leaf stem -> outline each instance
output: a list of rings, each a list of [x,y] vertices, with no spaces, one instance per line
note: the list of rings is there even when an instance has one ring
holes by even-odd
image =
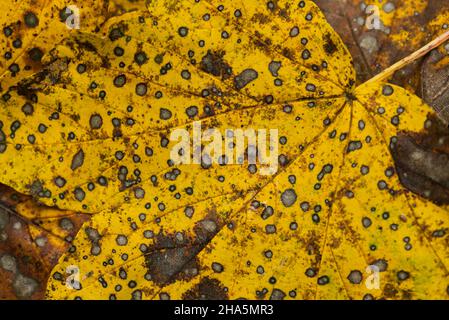
[[[420,49],[416,51],[410,55],[402,59],[388,68],[383,71],[369,80],[365,83],[376,82],[380,82],[385,80],[391,77],[395,72],[399,70],[422,57],[448,40],[449,40],[449,30]]]

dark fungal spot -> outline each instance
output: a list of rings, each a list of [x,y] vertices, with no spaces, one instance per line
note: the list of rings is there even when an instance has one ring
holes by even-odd
[[[16,120],[15,122],[14,120],[10,127],[12,133],[13,133],[19,129],[21,125],[20,121]]]
[[[85,195],[86,195],[83,189],[79,187],[76,187],[74,191],[74,195],[77,200],[81,202],[82,201],[85,199]]]
[[[153,151],[152,148],[148,147],[145,147],[145,155],[147,156],[151,156],[153,155]]]
[[[55,178],[54,181],[55,185],[59,187],[59,188],[63,187],[66,183],[66,180],[60,176],[59,176]]]
[[[296,182],[296,176],[294,175],[289,175],[288,180],[291,184],[295,184]]]
[[[261,215],[262,219],[266,220],[267,219],[273,215],[274,214],[274,210],[271,206],[267,206],[263,211]]]
[[[259,274],[264,274],[265,272],[264,268],[261,266],[259,266],[256,268],[256,272]]]
[[[20,48],[22,47],[22,43],[21,39],[17,39],[13,41],[13,47],[16,48]]]
[[[316,90],[316,86],[313,84],[310,83],[306,85],[306,90],[310,92],[315,92]]]
[[[264,102],[267,104],[272,104],[274,100],[274,99],[272,95],[268,95],[264,97]]]
[[[391,96],[394,92],[393,88],[391,87],[393,86],[388,85],[384,85],[383,89],[382,90],[382,94],[386,96]]]
[[[8,67],[8,70],[14,75],[20,71],[20,66],[19,68],[18,64],[14,63],[12,64]]]
[[[165,108],[161,108],[160,111],[160,115],[159,113],[160,119],[165,120],[167,120],[171,118],[172,116],[172,112],[169,110]]]
[[[266,234],[272,234],[276,233],[276,229],[277,230],[275,225],[273,224],[269,224],[265,226],[265,230]]]
[[[124,152],[120,151],[116,151],[115,154],[115,158],[120,161],[121,160],[125,157],[125,156]]]
[[[99,185],[103,186],[107,186],[107,181],[106,177],[102,176],[101,176],[99,177],[98,177],[97,181]]]
[[[100,244],[101,236],[98,231],[98,230],[91,227],[86,227],[85,230],[86,236],[87,234],[88,239],[91,243],[91,249],[90,253],[95,256],[97,256],[101,253],[101,249]]]
[[[378,259],[371,263],[371,265],[376,266],[378,268],[379,272],[383,272],[387,270],[388,266],[388,264],[386,260],[382,259]]]
[[[286,295],[282,290],[275,288],[274,288],[271,294],[270,299],[271,300],[282,300],[284,299]]]
[[[84,151],[81,149],[73,156],[71,164],[71,170],[73,171],[82,166],[84,162]]]
[[[190,206],[187,206],[184,210],[184,212],[186,216],[186,217],[191,218],[193,217],[194,212],[194,208]]]
[[[297,196],[295,191],[293,190],[295,189],[288,189],[284,191],[281,196],[281,200],[282,204],[286,207],[291,207],[296,202]]]
[[[147,85],[144,83],[138,83],[136,86],[136,87],[135,91],[138,96],[142,96],[146,95],[147,91]]]
[[[103,122],[102,117],[98,114],[95,114],[91,115],[89,122],[91,128],[94,129],[100,129],[102,126]]]
[[[200,250],[200,246],[175,247],[176,239],[161,234],[157,236],[157,248],[166,248],[165,252],[161,252],[155,251],[150,253],[146,258],[146,264],[148,271],[153,281],[159,284],[169,283],[173,282],[186,275],[195,276],[196,274],[192,274],[192,269],[198,269],[195,257]]]
[[[33,114],[34,110],[34,109],[33,105],[27,102],[28,103],[25,103],[22,107],[22,112],[27,116],[31,116]]]
[[[143,189],[139,187],[138,187],[134,189],[134,195],[136,199],[140,199],[144,198],[145,194],[145,193],[144,189]]]
[[[122,87],[124,86],[126,82],[126,78],[125,75],[121,74],[114,78],[113,82],[114,86],[118,87]]]
[[[30,144],[34,144],[36,139],[34,135],[33,134],[29,134],[31,135],[28,135],[27,140]]]
[[[331,55],[335,52],[337,51],[337,47],[333,41],[330,34],[328,32],[324,37],[324,49],[327,54]]]
[[[401,271],[397,272],[397,277],[399,281],[403,281],[408,279],[410,276],[409,272],[403,270],[399,270]]]
[[[73,12],[70,8],[66,7],[63,7],[59,12],[59,17],[61,22],[65,22],[73,13]]]
[[[280,61],[271,61],[268,66],[269,70],[273,77],[277,77],[279,76],[278,72],[281,67],[282,66]]]
[[[24,20],[27,27],[33,28],[39,25],[39,20],[37,16],[32,12],[26,12],[24,16]]]
[[[165,292],[161,292],[159,295],[160,300],[170,300],[170,296],[169,294]]]
[[[162,54],[157,54],[154,58],[154,62],[158,64],[162,64],[165,53],[160,53]]]
[[[283,108],[283,112],[287,113],[288,114],[292,112],[293,108],[293,106],[286,104],[288,105],[284,105]]]
[[[267,259],[271,259],[273,256],[273,252],[271,250],[268,250],[264,251],[263,255],[264,253],[264,255]]]
[[[347,278],[348,279],[350,283],[355,284],[359,284],[361,283],[363,279],[363,275],[362,275],[361,271],[357,270],[352,270],[349,274]]]
[[[39,124],[38,129],[39,132],[41,133],[45,133],[47,129],[47,126],[43,124]]]
[[[227,79],[232,75],[232,68],[225,62],[223,58],[226,52],[222,51],[214,51],[208,50],[207,54],[202,57],[200,64],[200,69],[205,72],[213,75],[217,77],[221,77],[223,81]]]
[[[301,55],[302,59],[306,60],[310,58],[311,56],[311,54],[309,50],[307,49],[305,49],[302,53]]]
[[[39,197],[43,196],[44,192],[44,189],[42,181],[36,180],[31,185],[27,186],[29,189],[30,194],[35,197]]]
[[[181,73],[181,77],[186,80],[189,80],[191,78],[191,74],[188,70],[184,69],[186,70],[182,70]]]
[[[388,186],[386,182],[387,181],[381,180],[379,181],[378,181],[377,185],[379,190],[384,190],[388,188]]]
[[[116,56],[120,57],[124,55],[124,49],[118,46],[117,45],[114,49],[114,51],[113,51]]]
[[[432,233],[432,237],[439,238],[441,238],[445,236],[446,232],[445,230],[439,229],[441,230],[437,230]]]
[[[394,298],[398,293],[398,291],[392,284],[388,283],[384,286],[383,291],[383,293],[386,298]]]
[[[208,277],[204,277],[196,286],[191,289],[187,291],[182,295],[182,299],[189,300],[227,300],[228,296],[225,289],[220,282],[216,279],[212,279]]]
[[[213,262],[211,266],[212,270],[216,273],[220,273],[223,272],[224,268],[223,265],[217,262]]]
[[[186,37],[188,33],[188,28],[184,26],[182,28],[181,26],[178,30],[178,34],[182,37]]]
[[[276,9],[277,5],[272,1],[268,1],[267,4],[267,8],[272,11]]]
[[[186,114],[187,114],[189,118],[191,118],[195,117],[198,113],[198,107],[196,106],[191,106],[186,109]]]
[[[74,140],[76,137],[76,136],[73,132],[69,132],[67,139],[70,141]]]
[[[243,88],[251,82],[258,78],[258,74],[256,70],[252,69],[246,69],[243,71],[238,75],[234,78],[234,85],[237,90],[239,90]]]
[[[91,182],[89,182],[87,186],[89,191],[93,191],[95,188],[95,184]]]
[[[28,51],[28,55],[29,57],[32,61],[37,62],[41,61],[43,54],[42,50],[36,47],[34,48],[33,48]]]
[[[166,235],[162,233],[157,235],[151,251],[146,257],[146,266],[150,275],[152,280],[158,284],[164,284],[171,283],[178,280],[191,278],[197,275],[198,271],[198,266],[195,256],[205,247],[218,231],[217,222],[210,217],[200,221],[195,225],[194,230],[196,236],[193,238],[187,238],[181,232],[174,235]]]
[[[353,152],[362,148],[362,144],[361,141],[350,141],[347,148],[347,153]]]
[[[141,51],[140,52],[136,52],[134,56],[134,61],[140,66],[144,64],[148,61],[148,58],[145,52]]]
[[[112,29],[111,30],[109,34],[109,39],[112,41],[114,41],[124,36],[124,31],[122,27],[120,26],[119,26]]]
[[[8,26],[3,28],[3,32],[6,37],[8,37],[12,35],[13,31],[11,27]]]
[[[317,280],[318,285],[325,285],[329,283],[330,281],[329,277],[325,275],[320,277]]]
[[[299,35],[299,28],[297,26],[293,26],[295,27],[291,28],[290,33],[289,32],[290,37],[295,37]]]
[[[1,143],[3,147],[4,145],[6,149],[6,137],[5,133],[1,130],[0,131],[0,143]]]
[[[363,227],[367,228],[371,226],[372,224],[372,223],[371,219],[367,217],[363,217],[362,219],[362,223]]]
[[[86,73],[86,69],[87,69],[85,64],[78,64],[77,68],[77,72],[80,74],[84,73],[85,71]]]
[[[317,273],[315,269],[313,268],[308,268],[305,273],[306,276],[311,278],[316,276]]]

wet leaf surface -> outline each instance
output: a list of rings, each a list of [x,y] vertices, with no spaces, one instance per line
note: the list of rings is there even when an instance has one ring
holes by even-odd
[[[283,1],[260,3],[233,1],[150,1],[147,11],[134,11],[109,19],[96,34],[81,32],[72,35],[51,50],[49,61],[41,71],[9,89],[10,98],[1,102],[0,160],[3,165],[0,181],[51,206],[94,214],[82,227],[71,250],[60,259],[48,283],[47,298],[136,299],[271,299],[448,299],[448,211],[406,190],[400,181],[391,152],[403,147],[398,137],[423,130],[431,108],[414,95],[395,85],[372,82],[357,86],[350,53],[312,1]],[[279,129],[279,166],[273,175],[260,175],[263,166],[202,164],[192,165],[173,163],[170,152],[177,142],[169,139],[175,128],[192,132],[196,120],[201,120],[202,129],[217,128],[224,134],[227,128]],[[370,275],[365,269],[374,264],[380,271],[380,288],[370,290],[365,284]],[[67,268],[74,265],[80,270],[80,279],[71,279],[72,288],[66,287]]]

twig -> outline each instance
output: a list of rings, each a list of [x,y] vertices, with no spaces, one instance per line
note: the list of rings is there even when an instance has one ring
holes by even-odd
[[[388,68],[383,71],[369,80],[365,83],[376,82],[380,82],[385,80],[391,77],[395,72],[399,70],[422,57],[448,40],[449,40],[449,30],[420,49],[416,51],[410,55],[402,59]]]

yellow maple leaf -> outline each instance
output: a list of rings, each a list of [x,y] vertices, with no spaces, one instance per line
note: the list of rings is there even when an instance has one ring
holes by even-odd
[[[445,210],[406,191],[399,182],[390,153],[400,132],[421,130],[430,108],[402,88],[382,82],[382,75],[356,88],[351,55],[313,2],[284,0],[275,2],[159,0],[149,2],[147,10],[132,12],[108,20],[98,34],[77,33],[53,49],[50,75],[35,77],[19,90],[11,90],[0,111],[0,160],[3,165],[0,181],[58,207],[96,213],[75,238],[74,248],[59,261],[48,284],[47,298],[138,299],[186,299],[207,298],[294,299],[447,298],[447,230],[449,218]],[[258,164],[176,163],[171,152],[179,143],[170,139],[173,132],[193,132],[200,120],[202,129],[218,129],[222,136],[235,129],[278,130],[277,158],[270,175]],[[250,146],[236,157],[250,157]],[[75,274],[66,273],[69,266],[78,268]]]

